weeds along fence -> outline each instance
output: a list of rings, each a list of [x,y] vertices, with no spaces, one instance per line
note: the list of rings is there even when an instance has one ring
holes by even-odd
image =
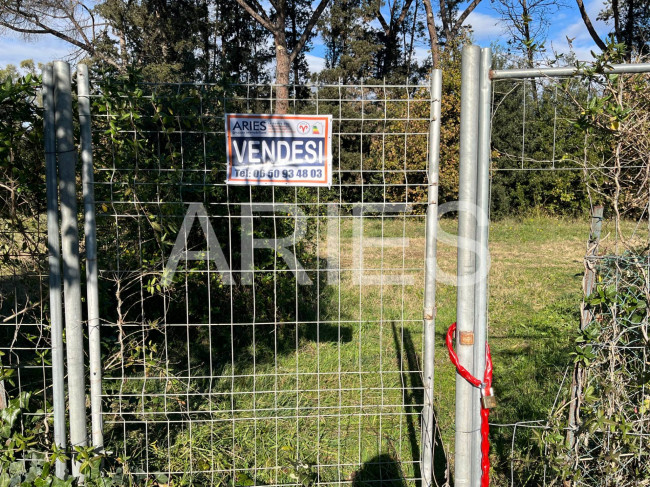
[[[578,410],[578,420],[581,425],[572,444],[571,458],[580,482],[587,485],[601,485],[642,484],[650,478],[649,455],[650,398],[648,394],[648,330],[649,264],[647,254],[628,253],[618,256],[613,255],[589,258],[587,262],[595,268],[597,283],[586,300],[590,316],[578,339],[579,346],[576,351],[579,366],[581,395]]]
[[[74,470],[92,484],[104,459],[102,485],[159,484],[297,485],[449,482],[454,466],[449,454],[455,432],[450,391],[454,374],[437,339],[435,401],[439,419],[422,442],[421,412],[432,403],[426,398],[425,337],[421,315],[425,289],[425,222],[430,203],[430,119],[434,97],[428,85],[312,85],[292,87],[292,113],[333,115],[333,185],[328,188],[226,186],[224,113],[273,113],[274,87],[257,85],[145,84],[133,75],[92,82],[90,92],[69,100],[91,124],[81,143],[82,165],[95,173],[82,172],[83,194],[75,193],[71,142],[34,128],[44,118],[62,120],[51,100],[65,90],[57,86],[37,107],[35,81],[16,99],[32,101],[30,113],[10,130],[23,130],[21,154],[46,144],[46,165],[51,171],[56,144],[65,166],[60,206],[77,199],[94,209],[95,222],[85,221],[79,251],[83,286],[79,294],[68,292],[70,264],[58,283],[45,257],[75,260],[75,249],[47,240],[46,225],[44,195],[48,193],[41,166],[9,183],[28,192],[17,213],[5,199],[2,224],[0,400],[5,399],[2,436],[12,442],[1,459],[21,481],[62,451],[75,452]],[[647,314],[642,296],[647,292],[647,259],[644,253],[648,186],[643,159],[647,154],[647,75],[609,73],[603,64],[558,78],[511,72],[520,78],[492,78],[491,210],[493,217],[537,208],[581,212],[602,203],[614,237],[600,243],[607,258],[590,255],[587,264],[601,277],[586,303],[593,319],[580,328],[582,262],[563,273],[547,274],[525,266],[526,255],[492,253],[493,265],[507,259],[513,269],[493,278],[508,280],[508,306],[490,309],[490,333],[500,407],[492,414],[492,468],[494,485],[619,485],[647,478]],[[68,376],[68,403],[92,417],[88,424],[57,419],[65,379],[52,371],[63,370],[62,316],[49,292],[60,297],[62,286],[67,306],[84,312],[73,320],[66,315],[65,346],[75,337],[95,359],[79,380]],[[440,167],[441,199],[454,199],[457,159],[444,153]],[[440,284],[438,335],[454,320],[452,287]],[[530,255],[564,252],[543,241],[535,241]],[[60,220],[64,236],[82,227],[69,213]],[[549,302],[545,286],[562,292],[562,300]],[[566,420],[572,404],[579,404],[574,424]],[[449,124],[457,120],[457,112],[446,106]],[[182,250],[181,259],[170,259],[176,246]],[[98,260],[86,259],[95,247]]]
[[[95,190],[98,315],[101,319],[101,420],[107,469],[117,482],[125,475],[142,482],[245,485],[331,484],[391,481],[414,484],[420,476],[420,414],[424,403],[421,371],[423,350],[422,311],[425,213],[428,204],[427,171],[431,97],[428,85],[313,85],[292,87],[291,111],[296,114],[333,114],[333,185],[328,188],[226,186],[224,113],[273,113],[275,91],[267,85],[146,84],[131,76],[95,84],[88,97],[90,107],[94,181],[83,180]],[[174,245],[183,249],[182,257],[169,265]]]
[[[593,216],[592,236],[585,247],[584,274],[577,264],[575,273],[558,282],[551,268],[512,291],[510,313],[520,307],[530,310],[510,322],[519,320],[540,359],[524,379],[517,362],[508,364],[505,354],[515,329],[503,334],[504,310],[490,309],[490,323],[499,335],[490,332],[497,379],[514,373],[513,384],[525,379],[534,402],[517,401],[518,387],[497,391],[514,407],[498,410],[493,426],[495,440],[511,446],[495,453],[504,473],[503,485],[645,485],[650,477],[647,467],[648,410],[647,405],[647,322],[648,273],[647,254],[649,206],[647,171],[647,137],[649,100],[647,96],[648,64],[612,65],[613,58],[604,57],[593,65],[570,68],[493,70],[491,211],[494,218],[514,209],[566,213],[567,208],[577,215],[590,211]],[[542,332],[529,328],[530,318],[538,309],[552,317]],[[548,285],[562,291],[565,297],[552,303],[544,299]],[[545,259],[543,240],[534,245],[540,259]],[[581,311],[574,305],[584,299]],[[562,249],[547,248],[546,252],[558,252]]]

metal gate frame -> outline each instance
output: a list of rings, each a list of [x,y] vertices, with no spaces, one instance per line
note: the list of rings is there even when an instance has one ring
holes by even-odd
[[[76,149],[73,139],[71,73],[69,63],[58,61],[43,71],[43,93],[47,179],[49,274],[53,353],[53,380],[55,445],[64,452],[68,444],[65,421],[69,419],[70,447],[85,447],[89,442],[97,454],[104,451],[102,408],[102,370],[98,284],[97,247],[92,138],[90,114],[90,86],[87,65],[77,66],[77,76],[82,174],[86,277],[90,380],[91,434],[87,432],[85,371],[79,243],[75,181]],[[434,70],[431,77],[430,93],[431,103],[429,136],[428,167],[429,188],[426,215],[426,245],[424,307],[423,396],[421,434],[421,473],[424,486],[432,485],[435,442],[433,398],[435,317],[436,246],[438,213],[438,180],[442,71]],[[80,464],[73,452],[72,475],[83,478],[79,470]],[[56,474],[63,479],[66,473],[66,463],[57,461]],[[64,372],[67,367],[69,416],[66,418],[66,400]],[[63,349],[63,323],[66,327],[66,354]],[[61,227],[59,231],[58,199],[60,194]],[[60,299],[64,290],[65,302]]]

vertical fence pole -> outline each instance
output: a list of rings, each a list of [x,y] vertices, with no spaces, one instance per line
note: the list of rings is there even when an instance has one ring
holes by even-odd
[[[475,319],[474,306],[475,241],[476,225],[474,213],[476,201],[478,128],[480,48],[474,45],[465,45],[462,51],[461,85],[460,146],[459,179],[458,247],[457,274],[458,278],[457,297],[457,326],[456,349],[460,364],[469,370],[473,369],[474,324]],[[469,487],[472,483],[472,446],[473,434],[472,411],[474,390],[470,384],[457,373],[456,378],[456,420],[455,443],[455,487]]]
[[[96,226],[91,126],[90,105],[90,88],[87,64],[80,64],[77,68],[78,107],[79,111],[82,171],[82,181],[84,204],[84,227],[86,254],[86,279],[89,351],[91,418],[91,429],[92,445],[100,452],[103,448],[103,429],[101,396],[102,392],[102,377],[98,280]]]
[[[597,256],[602,227],[602,223],[604,211],[604,207],[600,205],[593,207],[592,212],[590,233],[587,251],[585,257],[585,273],[583,277],[583,288],[584,298],[592,294],[596,283],[596,276],[595,263],[592,258]],[[569,409],[569,413],[567,433],[567,446],[572,449],[575,445],[575,432],[579,423],[579,415],[578,402],[582,392],[584,370],[578,361],[574,365],[571,388],[571,399]],[[580,331],[584,330],[592,320],[591,310],[587,309],[584,299],[581,305],[581,310]]]
[[[56,132],[60,185],[61,221],[64,291],[64,301],[66,332],[66,349],[67,355],[70,433],[70,443],[72,447],[85,446],[87,442],[86,413],[85,408],[84,351],[82,319],[78,231],[77,222],[77,209],[75,179],[76,159],[76,151],[73,138],[72,102],[70,66],[67,62],[55,61],[54,66],[55,90],[55,110]],[[80,476],[78,462],[73,459],[72,470],[74,476]]]
[[[47,65],[43,71],[43,84],[44,134],[46,174],[47,223],[48,235],[49,289],[49,298],[52,352],[52,365],[54,442],[57,448],[65,451],[66,441],[65,390],[64,374],[63,319],[61,288],[61,266],[59,230],[58,195],[57,184],[55,119],[54,96],[54,82],[52,65]],[[64,479],[66,472],[66,464],[61,460],[57,460],[55,470],[57,477]]]
[[[435,302],[437,258],[436,260],[438,215],[439,156],[441,117],[441,100],[442,72],[439,68],[431,72],[431,105],[429,142],[428,193],[428,203],[426,219],[426,250],[425,273],[424,314],[423,318],[424,332],[423,386],[424,398],[422,413],[421,440],[422,450],[421,463],[422,483],[423,487],[431,487],[433,478],[433,459],[435,444],[435,431],[433,401],[434,394],[435,324],[436,311]]]
[[[598,255],[598,248],[600,240],[604,210],[602,205],[593,207],[592,214],[589,241],[587,251],[585,258],[586,267],[583,282],[583,291],[585,297],[589,296],[594,290],[596,282],[596,272],[594,262],[589,259]],[[581,317],[580,330],[584,330],[592,320],[592,313],[583,302],[581,306]]]
[[[481,52],[480,69],[479,130],[478,139],[477,200],[476,242],[477,246],[476,257],[475,313],[476,311],[475,332],[474,363],[473,376],[482,379],[485,371],[487,329],[488,287],[487,274],[489,263],[488,243],[489,225],[489,198],[490,184],[489,180],[491,120],[491,99],[492,89],[490,75],[492,57],[491,48],[483,48]],[[480,487],[481,483],[481,418],[480,391],[474,387],[474,394],[472,410],[474,435],[472,449],[472,469],[474,473],[473,482],[474,487]]]

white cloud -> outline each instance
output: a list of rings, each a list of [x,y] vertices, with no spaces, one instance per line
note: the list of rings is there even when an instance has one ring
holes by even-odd
[[[485,42],[489,43],[502,34],[504,29],[500,19],[498,17],[483,13],[473,11],[468,17],[464,25],[471,25],[474,39],[478,43]]]
[[[421,62],[427,60],[430,56],[430,48],[428,47],[421,47],[417,46],[414,48],[413,57],[419,62]]]
[[[317,73],[325,68],[325,58],[317,56],[309,53],[305,53],[305,58],[308,65],[311,73]]]
[[[586,0],[585,7],[588,14],[592,22],[596,22],[596,18],[600,12],[607,7],[605,0]]]

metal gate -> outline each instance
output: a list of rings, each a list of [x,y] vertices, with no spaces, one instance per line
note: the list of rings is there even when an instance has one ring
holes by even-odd
[[[61,200],[70,437],[73,446],[84,446],[89,435],[95,451],[104,451],[107,474],[163,484],[294,485],[389,482],[413,485],[423,477],[429,482],[432,457],[434,428],[431,392],[433,347],[435,252],[435,227],[424,222],[436,222],[437,187],[430,188],[437,175],[437,128],[431,121],[439,107],[440,74],[435,74],[437,97],[429,86],[312,84],[292,87],[291,112],[333,115],[333,182],[332,187],[226,186],[224,113],[272,113],[275,105],[274,85],[146,84],[131,76],[99,81],[90,88],[86,67],[78,67],[85,224],[81,257],[85,254],[92,435],[86,433],[83,328],[79,272],[76,244],[74,147],[65,145],[72,132],[69,66],[55,62],[53,79],[45,77],[45,108],[54,110],[56,131]],[[51,291],[58,295],[58,241],[51,240]],[[53,344],[62,327],[61,305],[52,294]],[[49,184],[56,180],[54,144],[49,146]],[[64,400],[63,376],[54,375],[55,397]],[[65,447],[66,431],[58,424],[57,444]],[[52,188],[50,210],[56,223],[56,191]],[[84,460],[78,452],[73,470],[78,473]],[[425,293],[424,272],[425,252],[429,271]],[[62,366],[63,354],[54,356],[55,369]],[[425,328],[421,319],[425,300]],[[49,236],[59,239],[56,227]]]

